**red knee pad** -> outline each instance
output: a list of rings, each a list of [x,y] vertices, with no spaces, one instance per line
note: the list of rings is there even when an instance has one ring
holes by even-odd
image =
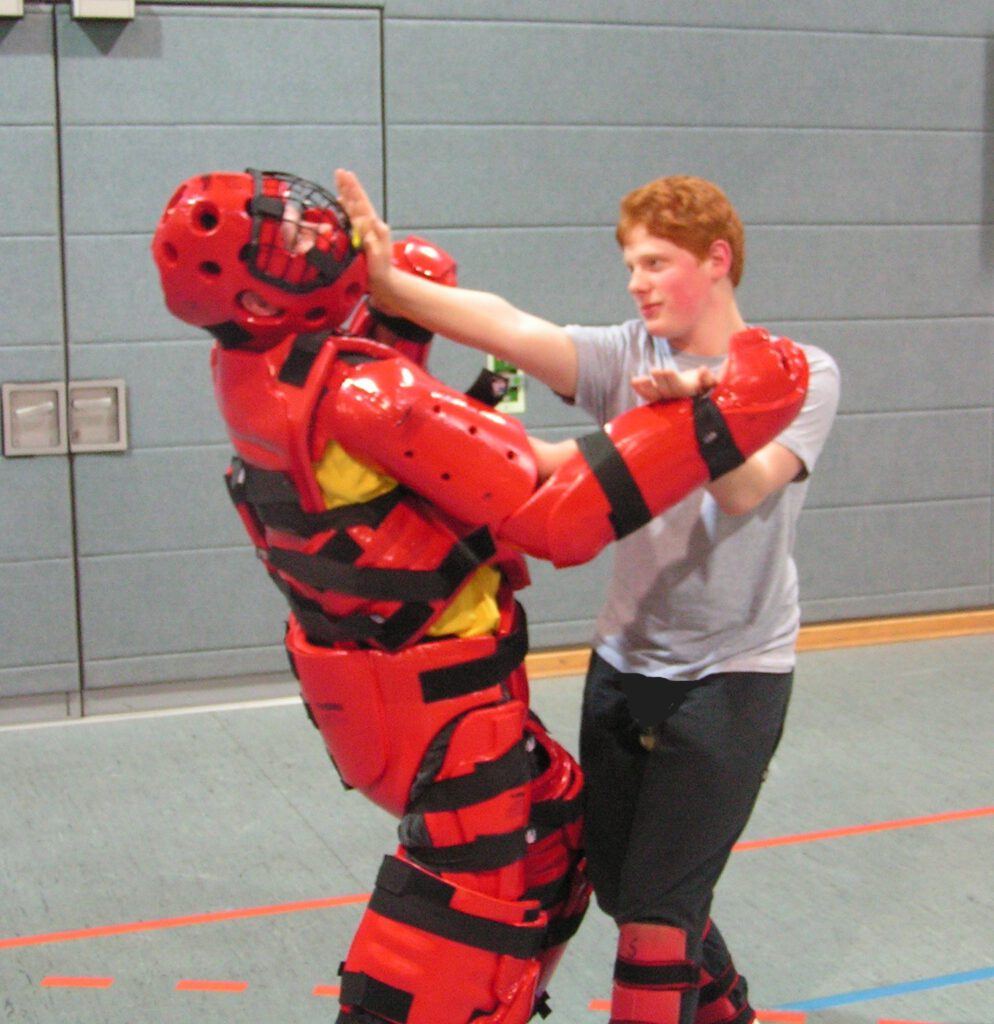
[[[635,922],[622,925],[620,929],[617,958],[615,963],[611,1015],[611,1024],[692,1024],[697,989],[699,982],[699,967],[687,958],[687,933],[667,925]]]

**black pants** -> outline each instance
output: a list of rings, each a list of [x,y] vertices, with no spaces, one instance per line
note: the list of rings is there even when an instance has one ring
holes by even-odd
[[[794,674],[724,673],[689,684],[617,672],[594,653],[586,681],[581,730],[581,761],[586,780],[585,841],[591,880],[599,906],[620,925],[629,922],[656,922],[678,927],[689,933],[688,954],[699,959],[715,886],[734,845],[748,821],[769,762],[780,739]]]

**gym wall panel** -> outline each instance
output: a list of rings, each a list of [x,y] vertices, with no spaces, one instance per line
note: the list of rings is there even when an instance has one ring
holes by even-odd
[[[231,451],[212,396],[208,335],[175,321],[164,307],[149,243],[161,210],[180,181],[201,171],[253,167],[287,169],[324,180],[333,161],[359,165],[375,193],[382,173],[378,12],[289,6],[139,5],[135,21],[123,24],[76,22],[60,11],[58,25],[69,354],[73,378],[123,377],[128,385],[131,448],[125,453],[80,457],[76,461],[80,612],[87,688],[287,671],[281,644],[285,603],[257,564],[222,482]]]
[[[895,413],[852,414],[840,417],[812,478],[807,507],[824,507],[830,505],[860,506],[983,497],[991,495],[994,423],[990,409]]]
[[[608,5],[601,0],[544,0],[540,5],[531,0],[383,0],[388,17],[403,18],[568,22],[593,27],[603,23],[692,27],[809,31],[877,32],[917,34],[980,34],[994,30],[994,12],[985,0],[957,0],[956,4],[908,3],[901,0],[866,0],[860,3],[843,2],[827,3],[822,0],[793,0],[789,5],[776,0],[710,0],[705,5],[696,0],[668,0],[665,5],[656,0],[612,0]]]
[[[984,174],[989,144],[982,132],[862,131],[839,129],[696,128],[494,125],[429,125],[398,125],[390,128],[391,216],[398,223],[412,223],[415,211],[422,226],[445,227],[612,224],[621,198],[636,183],[689,169],[716,182],[736,199],[740,214],[750,226],[769,224],[836,225],[930,223],[974,225],[980,221],[988,199]],[[452,179],[452,188],[432,188],[426,182],[443,175]]]
[[[982,84],[988,50],[986,39],[882,35],[871,33],[749,31],[721,28],[701,29],[643,25],[593,27],[544,23],[388,21],[386,25],[387,108],[390,124],[439,123],[597,124],[723,126],[974,129],[984,118],[986,94]],[[432,81],[432,90],[404,89],[404,82]]]
[[[990,408],[994,387],[994,320],[981,316],[970,318],[857,321],[779,321],[771,325],[785,335],[815,344],[833,353],[842,370],[845,382],[840,395],[840,412],[893,412],[923,410]]]
[[[92,556],[83,559],[80,580],[83,635],[88,646],[87,684],[89,688],[286,671],[288,665],[282,647],[286,602],[265,577],[249,549],[239,548]]]
[[[0,698],[47,693],[68,693],[79,688],[77,657],[75,595],[70,562],[62,558],[46,558],[3,563],[0,590],[0,621],[3,627],[2,662],[0,666]]]
[[[3,171],[0,193],[0,308],[4,316],[0,336],[0,382],[60,381],[65,376],[62,315],[52,29],[50,5],[29,6],[23,19],[0,22],[0,167]],[[77,636],[68,466],[65,459],[0,458],[0,698],[42,692],[65,693],[78,689]]]
[[[992,602],[988,559],[991,548],[990,499],[960,500],[807,510],[802,515],[797,545],[806,555],[799,563],[800,582],[806,614],[814,620],[951,609]]]

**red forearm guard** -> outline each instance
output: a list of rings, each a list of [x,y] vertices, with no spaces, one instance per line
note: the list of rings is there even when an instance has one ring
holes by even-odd
[[[731,469],[774,438],[790,423],[802,406],[807,389],[808,369],[804,353],[788,339],[771,340],[767,332],[755,328],[732,337],[727,369],[720,385],[702,398],[658,402],[630,410],[609,423],[602,432],[579,439],[580,452],[560,468],[499,528],[500,535],[533,556],[549,559],[559,567],[583,563],[596,555],[605,545],[629,533],[697,488]]]

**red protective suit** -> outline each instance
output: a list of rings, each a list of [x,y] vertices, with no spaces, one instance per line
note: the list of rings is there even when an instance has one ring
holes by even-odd
[[[200,176],[183,184],[167,205],[152,244],[168,306],[182,320],[208,329],[218,340],[211,357],[216,396],[237,454],[228,476],[229,490],[263,563],[291,606],[285,642],[305,703],[344,782],[399,818],[400,847],[382,865],[373,895],[342,968],[342,1022],[409,1024],[521,1024],[543,1007],[548,980],[587,906],[590,892],[582,872],[580,768],[528,709],[525,618],[513,594],[528,582],[521,551],[565,565],[583,562],[701,484],[733,468],[782,430],[802,404],[807,380],[805,357],[790,343],[753,330],[733,339],[728,371],[709,397],[638,408],[579,441],[579,453],[539,487],[530,443],[519,423],[431,378],[422,367],[428,336],[411,325],[381,317],[359,302],[365,269],[343,211],[320,186],[275,171]],[[454,284],[452,259],[420,239],[408,239],[395,249],[395,262],[410,272]],[[362,337],[386,330],[398,344],[390,346]]]
[[[724,382],[707,398],[640,407],[579,442],[580,452],[539,488],[529,442],[520,424],[439,383],[394,349],[364,339],[319,335],[294,335],[262,353],[214,349],[216,395],[238,453],[230,478],[232,494],[264,562],[293,609],[285,639],[305,700],[344,782],[401,818],[401,848],[385,864],[344,968],[343,1006],[402,1024],[444,1021],[525,1021],[587,904],[587,887],[579,872],[579,768],[528,712],[523,613],[511,594],[528,580],[521,556],[506,540],[563,565],[586,559],[709,479],[726,472],[784,428],[802,404],[807,363],[794,345],[751,330],[734,339]],[[398,485],[370,500],[329,510],[314,469],[331,445]],[[498,628],[473,638],[429,634],[483,566],[497,570]],[[437,964],[451,961],[459,967],[440,987]]]

